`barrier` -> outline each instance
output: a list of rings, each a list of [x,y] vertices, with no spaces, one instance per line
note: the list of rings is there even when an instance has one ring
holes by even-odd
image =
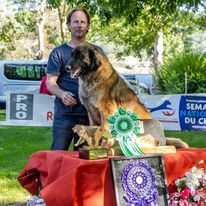
[[[150,111],[153,118],[162,122],[165,130],[206,130],[206,94],[189,94],[185,95],[143,95],[139,98],[143,103]],[[15,93],[7,93],[7,100],[6,121],[0,121],[0,125],[32,126],[51,126],[53,120],[54,98],[56,97],[42,94]]]

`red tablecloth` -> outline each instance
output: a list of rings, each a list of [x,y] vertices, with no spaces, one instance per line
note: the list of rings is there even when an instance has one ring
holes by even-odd
[[[18,177],[18,180],[23,187],[29,191],[33,195],[37,194],[38,184],[36,180],[40,178],[43,188],[41,194],[47,206],[116,206],[115,195],[112,180],[112,176],[109,159],[97,160],[88,160],[78,159],[78,152],[58,151],[40,151],[32,154],[27,164]],[[168,187],[170,192],[173,190],[173,181],[181,177],[201,160],[204,160],[206,165],[206,148],[204,149],[188,148],[190,149],[180,149],[174,154],[163,155],[166,173]]]

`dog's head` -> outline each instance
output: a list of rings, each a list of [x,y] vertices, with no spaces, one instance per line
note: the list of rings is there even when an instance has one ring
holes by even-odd
[[[68,71],[71,72],[71,78],[75,78],[79,76],[82,77],[87,75],[88,74],[97,70],[101,64],[101,63],[96,54],[97,50],[93,45],[86,43],[79,45],[73,49],[72,53],[71,54],[71,60],[67,66],[66,66]]]

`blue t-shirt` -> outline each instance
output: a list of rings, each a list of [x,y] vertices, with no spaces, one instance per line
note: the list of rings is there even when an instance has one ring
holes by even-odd
[[[78,94],[78,78],[76,78],[72,79],[70,76],[70,72],[67,71],[65,67],[67,65],[71,58],[71,53],[73,49],[72,47],[71,47],[66,43],[54,49],[53,50],[50,55],[48,61],[47,69],[47,73],[52,75],[59,76],[57,82],[58,85],[62,90],[72,92],[75,96],[73,97],[77,100],[77,104],[73,106],[66,106],[59,97],[56,97],[54,103],[55,103],[54,112],[57,115],[87,115],[87,113],[86,109],[80,102]]]

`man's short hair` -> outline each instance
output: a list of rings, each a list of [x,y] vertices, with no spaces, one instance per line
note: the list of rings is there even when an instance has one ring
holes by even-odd
[[[84,14],[85,12],[85,14],[87,18],[87,22],[89,26],[90,24],[90,15],[86,9],[84,8],[75,8],[71,10],[68,15],[66,20],[66,24],[69,24],[71,20],[71,16],[77,11],[82,11]]]

